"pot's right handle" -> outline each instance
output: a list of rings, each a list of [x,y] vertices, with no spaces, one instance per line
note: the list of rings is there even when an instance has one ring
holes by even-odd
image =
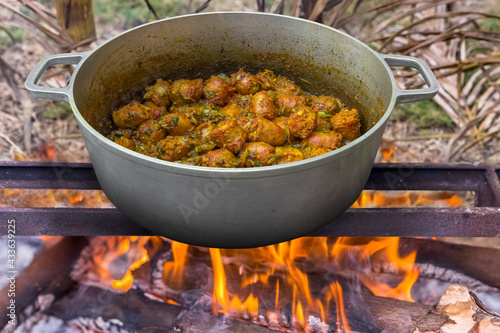
[[[435,76],[427,64],[418,58],[398,55],[389,55],[381,54],[382,57],[390,67],[397,66],[410,67],[416,69],[421,74],[428,86],[427,88],[420,89],[406,90],[395,88],[397,98],[395,103],[403,103],[416,102],[431,99],[436,95],[439,89],[439,85]]]
[[[69,102],[68,87],[60,88],[40,86],[36,84],[46,69],[51,66],[61,64],[69,65],[70,64],[78,64],[87,55],[87,51],[83,53],[73,53],[50,55],[39,61],[27,77],[25,84],[26,89],[32,96],[46,99]]]

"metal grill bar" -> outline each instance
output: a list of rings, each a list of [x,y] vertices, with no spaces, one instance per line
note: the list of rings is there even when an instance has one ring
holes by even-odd
[[[499,165],[451,164],[396,164],[376,164],[373,168],[367,183],[364,189],[379,190],[433,190],[456,191],[475,191],[475,207],[500,207],[500,180],[495,171],[500,174]]]
[[[429,190],[474,191],[476,195],[476,207],[471,209],[407,208],[350,209],[322,229],[312,234],[312,236],[412,236],[461,237],[500,236],[500,165],[444,164],[375,164],[365,188],[373,190]],[[47,208],[22,208],[0,207],[0,223],[5,226],[10,218],[16,220],[16,235],[151,235],[149,231],[135,224],[115,209]],[[99,185],[91,164],[0,162],[0,188],[100,189]],[[8,227],[1,227],[0,235],[6,234]]]
[[[55,163],[33,162],[17,162],[5,161],[0,163],[0,188],[35,189],[74,189],[99,190],[101,189],[91,164],[89,163]]]
[[[420,237],[496,237],[500,236],[500,208],[490,207],[479,207],[472,209],[438,209],[426,208],[414,209],[410,208],[394,209],[375,208],[365,209],[350,209],[326,226],[309,236],[358,236],[369,237],[397,236]],[[129,220],[116,209],[84,209],[62,208],[8,208],[4,207],[0,209],[1,224],[6,224],[8,219],[16,219],[16,235],[36,236],[43,235],[90,236],[109,235],[151,235],[152,233]],[[0,234],[5,235],[8,227],[4,226]]]

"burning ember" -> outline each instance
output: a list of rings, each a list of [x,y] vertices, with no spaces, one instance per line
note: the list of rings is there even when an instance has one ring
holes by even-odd
[[[35,208],[58,207],[98,208],[109,208],[114,207],[109,200],[101,190],[80,190],[58,189],[14,189],[6,188],[0,191],[0,207],[28,207]]]
[[[466,199],[470,194],[466,192],[462,193],[458,193],[446,191],[378,191],[364,190],[351,207],[352,208],[367,208],[382,207],[386,208],[417,207],[448,207],[452,208],[465,207],[471,207]]]
[[[414,266],[416,251],[401,257],[398,250],[399,238],[382,238],[370,239],[348,238],[306,237],[274,245],[250,249],[210,249],[192,246],[156,237],[94,237],[86,254],[87,270],[75,273],[88,284],[99,285],[105,284],[108,289],[125,292],[134,286],[144,289],[154,297],[169,303],[184,305],[185,294],[194,289],[204,294],[195,303],[208,298],[212,313],[232,318],[254,322],[276,330],[303,332],[326,332],[332,329],[342,332],[351,332],[346,306],[350,306],[345,299],[345,287],[351,295],[368,289],[375,295],[395,298],[412,302],[411,289],[420,272]],[[384,282],[377,279],[373,273],[372,260],[383,257],[401,277],[399,281]],[[147,287],[149,275],[141,272],[155,264],[160,275],[157,280]],[[118,263],[125,263],[128,268],[120,271]],[[206,280],[199,282],[201,276]]]

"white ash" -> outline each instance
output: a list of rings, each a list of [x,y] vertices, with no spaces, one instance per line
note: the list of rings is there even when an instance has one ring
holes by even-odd
[[[123,328],[123,323],[117,319],[111,319],[107,321],[100,316],[96,319],[86,318],[79,317],[69,321],[69,325],[79,329],[83,333],[95,333],[96,330],[105,332],[110,333],[127,333],[131,332]]]
[[[324,333],[330,332],[330,325],[327,324],[322,321],[321,318],[317,317],[318,316],[309,315],[307,319],[307,328],[309,332],[313,332]]]
[[[39,237],[29,236],[16,236],[16,247],[15,270],[17,272],[16,277],[30,264],[37,253],[39,252],[43,245],[43,243]],[[0,236],[0,290],[8,283],[7,276],[7,271],[11,271],[8,265],[7,254],[8,254],[7,241],[7,235]]]

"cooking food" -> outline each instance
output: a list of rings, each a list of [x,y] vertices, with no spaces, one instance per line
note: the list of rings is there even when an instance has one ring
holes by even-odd
[[[117,144],[146,155],[168,161],[207,167],[255,167],[289,163],[321,155],[334,150],[358,138],[360,134],[360,119],[357,109],[347,107],[335,96],[314,96],[305,92],[301,88],[284,76],[279,76],[267,69],[254,75],[241,69],[229,76],[221,74],[206,79],[181,79],[171,82],[158,79],[155,84],[146,88],[142,103],[134,101],[111,113],[116,129],[107,137]]]

